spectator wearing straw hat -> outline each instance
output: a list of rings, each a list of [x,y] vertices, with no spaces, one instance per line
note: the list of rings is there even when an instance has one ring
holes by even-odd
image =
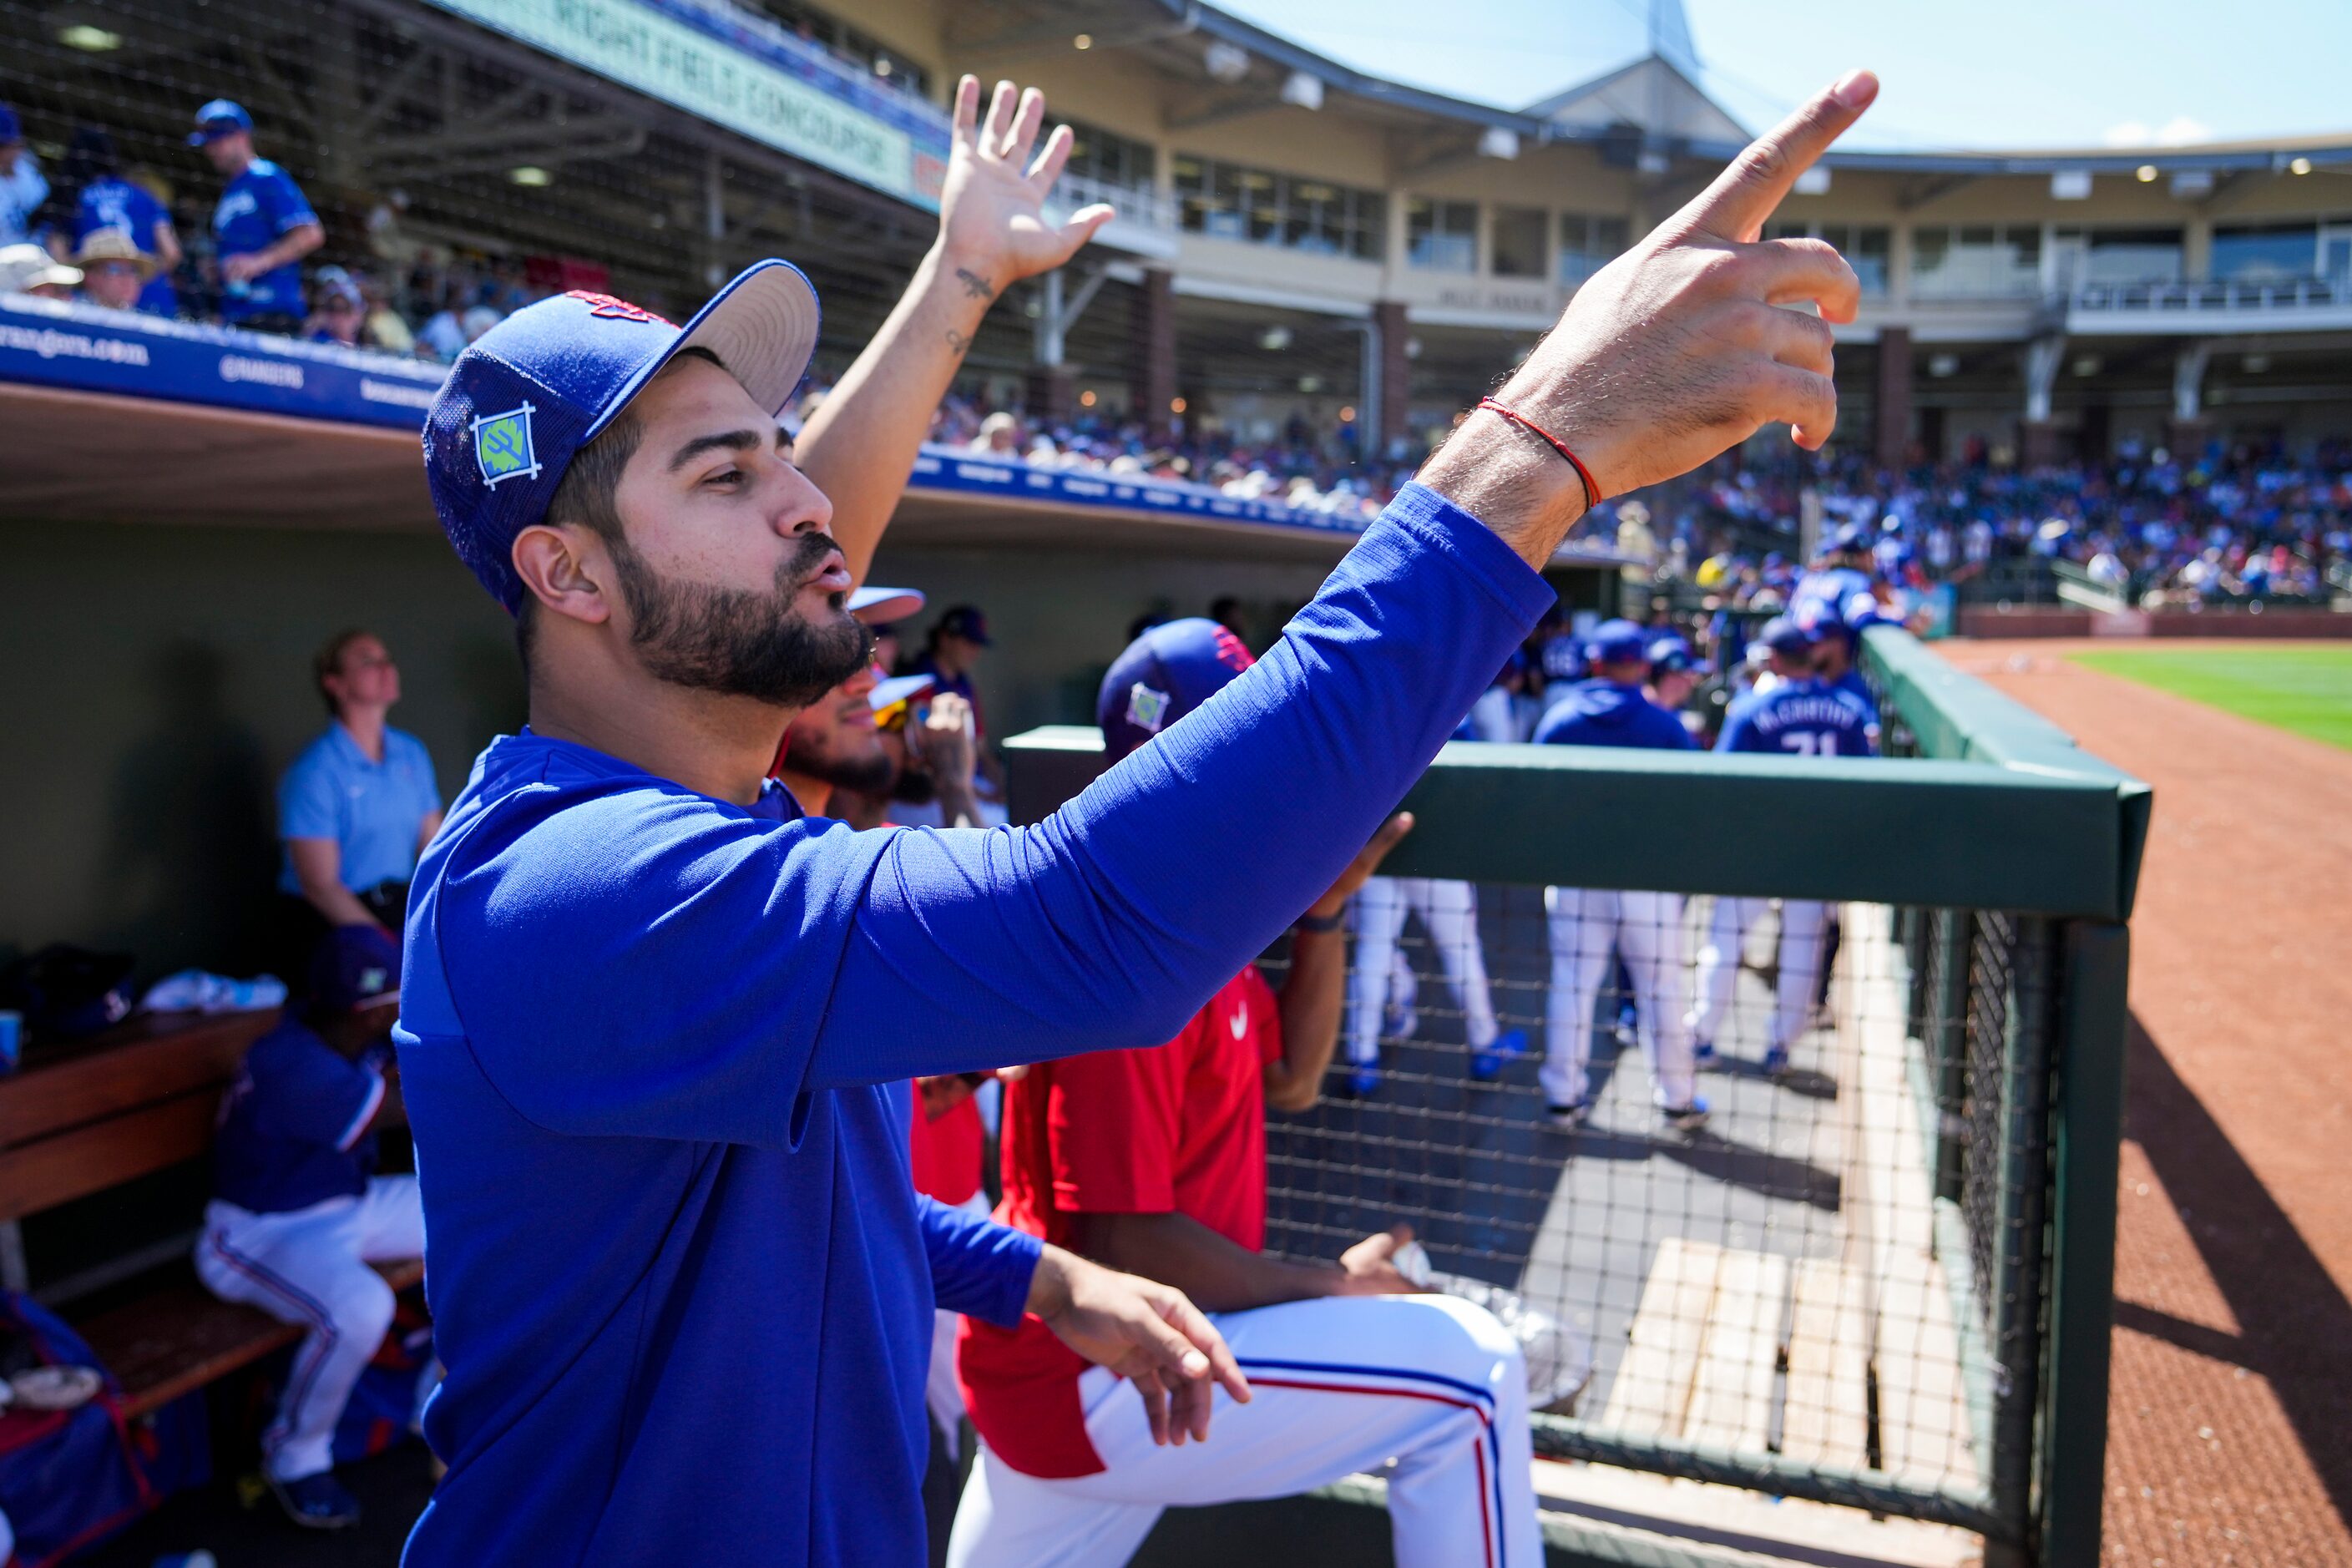
[[[72,265],[81,270],[81,298],[88,302],[120,310],[143,310],[143,291],[157,269],[157,259],[142,249],[130,233],[110,227],[91,230],[72,258]]]
[[[98,232],[112,229],[129,237],[139,250],[152,258],[152,267],[135,308],[167,318],[178,314],[178,299],[169,275],[182,259],[182,247],[168,210],[152,191],[124,177],[111,137],[101,128],[85,125],[78,129],[66,158],[65,176],[75,194],[71,240],[80,248]]]

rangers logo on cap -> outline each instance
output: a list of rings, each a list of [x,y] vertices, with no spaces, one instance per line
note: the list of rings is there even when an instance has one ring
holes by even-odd
[[[1131,687],[1126,715],[1128,721],[1148,733],[1157,734],[1162,726],[1171,700],[1170,695],[1139,681]]]
[[[541,471],[533,448],[530,420],[535,406],[528,402],[505,413],[480,416],[470,423],[476,458],[485,484],[493,487],[513,477],[534,478]]]

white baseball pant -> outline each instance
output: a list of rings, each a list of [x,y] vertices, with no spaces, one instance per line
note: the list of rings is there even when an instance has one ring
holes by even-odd
[[[1104,1369],[1088,1368],[1078,1384],[1089,1437],[1106,1469],[1089,1477],[1045,1480],[1015,1472],[983,1446],[961,1499],[948,1552],[949,1568],[1098,1568],[1129,1561],[1165,1509],[1294,1495],[1391,1463],[1388,1505],[1398,1568],[1540,1568],[1543,1549],[1533,1492],[1524,1363],[1515,1337],[1483,1308],[1446,1296],[1321,1299],[1212,1316],[1250,1381],[1255,1397],[1244,1406],[1217,1393],[1208,1442],[1165,1447],[1153,1445],[1139,1398]]]
[[[372,1178],[364,1195],[331,1199],[300,1210],[258,1215],[215,1199],[207,1205],[205,1230],[194,1250],[194,1266],[205,1286],[225,1300],[247,1304],[309,1331],[299,1347],[277,1416],[261,1438],[265,1468],[272,1479],[286,1482],[331,1469],[331,1436],[358,1378],[381,1344],[394,1315],[394,1292],[368,1264],[418,1258],[424,1250],[424,1225],[416,1180],[412,1174]]]
[[[966,1409],[955,1372],[955,1349],[961,1315],[949,1310],[935,1310],[934,1331],[925,1388],[927,1407],[943,1438],[946,1454],[951,1461],[960,1458],[961,1426]],[[992,1211],[984,1188],[956,1207],[961,1212],[985,1220]]]
[[[1802,1034],[1820,981],[1828,906],[1817,900],[1782,900],[1775,1005],[1768,1029],[1768,1046],[1786,1048]],[[1693,1040],[1712,1044],[1730,1007],[1746,935],[1771,903],[1767,899],[1717,897],[1706,937],[1696,953],[1696,1001],[1687,1024]]]
[[[1590,1092],[1588,1072],[1596,999],[1613,952],[1622,953],[1634,983],[1641,1018],[1640,1035],[1656,1105],[1672,1109],[1688,1107],[1696,1099],[1696,1071],[1683,995],[1682,902],[1678,895],[1651,891],[1553,888],[1545,891],[1551,956],[1545,1061],[1538,1074],[1548,1102],[1558,1106],[1581,1103]]]
[[[1407,911],[1417,914],[1436,952],[1456,1005],[1464,1015],[1465,1040],[1474,1050],[1491,1046],[1498,1032],[1478,931],[1475,889],[1465,880],[1374,876],[1366,880],[1355,903],[1356,950],[1349,978],[1346,1055],[1351,1063],[1369,1064],[1378,1061],[1382,1012],[1391,987],[1390,977],[1401,952],[1399,942]]]

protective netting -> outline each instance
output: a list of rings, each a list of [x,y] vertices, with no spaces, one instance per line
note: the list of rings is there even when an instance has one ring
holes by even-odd
[[[1410,1222],[1440,1272],[1506,1289],[1589,1346],[1591,1376],[1538,1429],[1538,1448],[1952,1519],[1975,1519],[1994,1477],[2024,1475],[2039,1345],[2053,951],[2051,924],[1994,912],[1382,879],[1356,901],[1348,1014],[1321,1106],[1270,1129],[1269,1247],[1327,1259],[1374,1230]]]

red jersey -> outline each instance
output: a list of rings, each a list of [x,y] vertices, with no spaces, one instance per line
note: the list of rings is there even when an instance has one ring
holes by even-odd
[[[1066,1247],[1072,1244],[1075,1215],[1181,1213],[1249,1250],[1262,1249],[1266,1221],[1263,1067],[1280,1057],[1282,1039],[1276,997],[1253,964],[1229,982],[1172,1041],[1151,1048],[1100,1052],[1037,1066],[1006,1089],[1002,1134],[1004,1194],[995,1219]],[[1076,1381],[1087,1364],[1032,1315],[1010,1331],[966,1318],[959,1342],[958,1377],[974,1426],[999,1458],[1026,1475],[1059,1479],[1097,1473],[1105,1468],[1086,1433]]]
[[[938,1118],[927,1116],[919,1087],[911,1095],[910,1159],[914,1189],[950,1206],[961,1206],[982,1189],[985,1129],[975,1100],[968,1094]]]

